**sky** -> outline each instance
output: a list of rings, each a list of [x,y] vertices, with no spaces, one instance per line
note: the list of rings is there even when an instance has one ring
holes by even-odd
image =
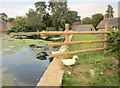
[[[98,13],[102,13],[104,16],[106,9],[107,11],[107,6],[108,4],[112,5],[113,9],[115,13],[114,14],[115,17],[118,17],[118,4],[119,0],[88,0],[90,1],[86,0],[68,0],[68,7],[70,10],[77,11],[79,16],[81,16],[81,20],[82,19],[85,17],[90,17],[94,14]],[[8,16],[9,17],[24,16],[25,16],[25,15],[28,11],[30,8],[35,9],[34,4],[35,2],[40,1],[46,1],[46,2],[49,0],[1,0],[0,7],[0,13],[5,12]]]

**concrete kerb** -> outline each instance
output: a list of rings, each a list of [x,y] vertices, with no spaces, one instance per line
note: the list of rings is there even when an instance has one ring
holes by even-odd
[[[43,75],[37,85],[37,87],[40,86],[61,86],[62,82],[63,74],[64,74],[64,70],[62,68],[62,63],[60,59],[61,58],[56,58],[56,56],[50,64],[49,67],[48,67]],[[61,50],[66,48],[65,45],[64,45],[60,47],[59,51],[61,51]],[[71,40],[73,36],[74,35],[70,35],[69,37],[69,41],[71,41]]]

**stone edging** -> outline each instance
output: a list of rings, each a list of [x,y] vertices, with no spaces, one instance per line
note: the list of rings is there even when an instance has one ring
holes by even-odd
[[[50,64],[49,67],[48,67],[43,75],[37,85],[38,86],[61,86],[62,82],[62,78],[63,78],[64,71],[61,67],[61,65],[63,65],[60,59],[61,58],[56,58],[56,56]],[[60,50],[65,48],[65,45],[64,45],[60,47],[59,51],[62,51]],[[73,36],[74,35],[70,35],[69,37],[69,41],[71,41],[71,40]]]

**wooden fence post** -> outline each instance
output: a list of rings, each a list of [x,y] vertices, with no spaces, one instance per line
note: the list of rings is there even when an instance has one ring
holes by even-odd
[[[104,32],[108,31],[108,23],[106,19],[106,18],[105,14],[104,17],[105,27]],[[104,48],[107,48],[107,41],[106,43],[107,38],[107,34],[105,32],[104,37],[104,42],[105,40],[104,44]],[[106,51],[107,50],[103,51],[106,52]]]
[[[68,43],[69,43],[69,34],[65,34],[65,41],[63,42]],[[70,52],[69,51],[69,45],[67,44],[65,45],[65,49],[64,53]],[[69,24],[65,24],[65,32],[68,33],[69,31]],[[64,55],[65,58],[69,57],[68,53],[67,55]]]
[[[68,43],[69,41],[69,34],[66,34],[65,37],[65,43]],[[65,24],[65,32],[69,32],[69,24]],[[66,48],[68,51],[69,45],[66,44]]]

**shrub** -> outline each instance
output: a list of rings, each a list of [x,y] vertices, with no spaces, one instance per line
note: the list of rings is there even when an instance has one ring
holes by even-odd
[[[110,31],[110,33],[108,37],[108,45],[110,49],[110,52],[113,52],[118,53],[120,50],[120,31],[118,30],[114,30]]]

